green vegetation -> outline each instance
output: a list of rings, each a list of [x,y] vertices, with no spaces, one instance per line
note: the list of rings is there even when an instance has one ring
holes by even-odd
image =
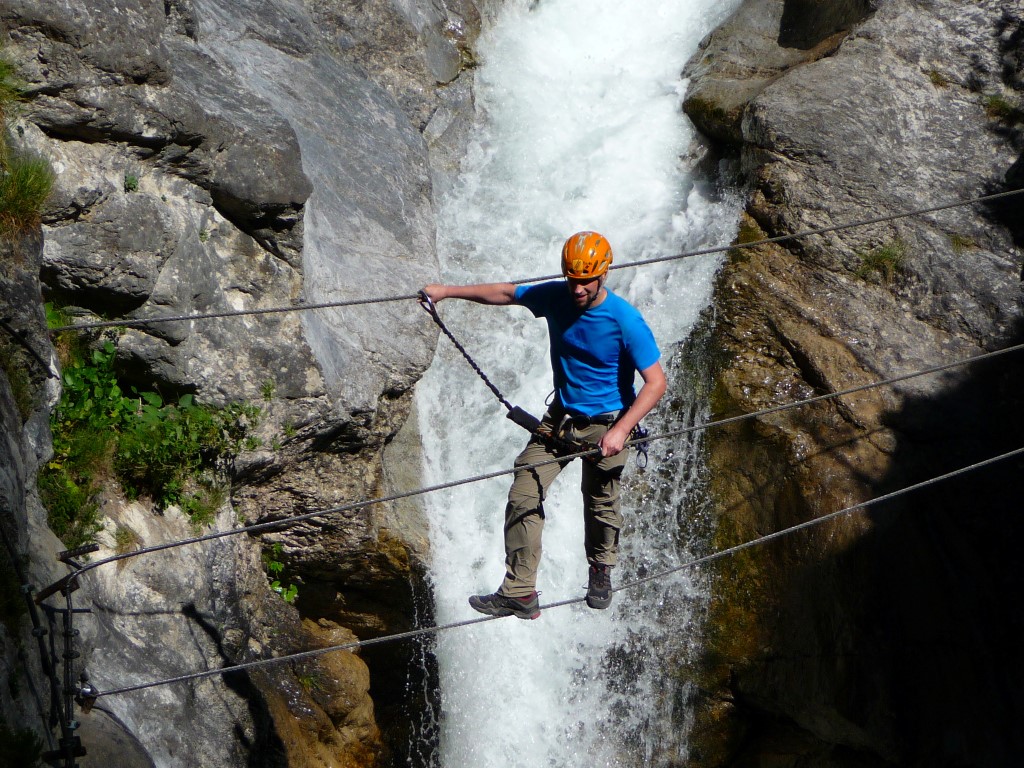
[[[39,489],[48,510],[51,528],[69,548],[91,541],[100,528],[97,494],[104,480],[117,479],[128,498],[150,497],[161,508],[177,504],[198,528],[210,522],[224,499],[228,462],[239,450],[259,416],[259,409],[246,404],[233,404],[221,409],[195,403],[190,393],[168,403],[155,391],[124,393],[114,370],[116,346],[109,340],[86,354],[72,347],[63,367],[63,394],[51,420],[55,457],[39,472]]]
[[[139,177],[135,174],[129,172],[125,172],[123,185],[124,193],[130,193],[138,190],[139,183]]]
[[[0,51],[0,147],[0,236],[11,238],[39,224],[41,210],[51,192],[55,176],[47,160],[32,153],[15,151],[9,145],[7,137],[7,124],[22,97],[23,85],[17,75],[15,65]]]
[[[944,88],[949,86],[950,82],[947,77],[935,69],[931,69],[927,73],[928,78],[933,85],[939,88]]]
[[[265,401],[270,402],[274,397],[276,385],[273,379],[267,379],[262,384],[260,390],[262,396]]]
[[[297,680],[306,692],[311,694],[317,691],[321,691],[325,690],[325,686],[321,677],[315,674],[305,674],[297,676]]]
[[[204,228],[199,231],[198,235],[200,242],[206,243],[209,238],[209,231]]]
[[[285,564],[278,559],[282,553],[282,544],[274,543],[268,552],[263,552],[263,559],[270,583],[270,588],[282,597],[285,602],[293,603],[298,595],[298,587],[294,583],[286,585],[282,583],[281,579]]]
[[[906,245],[898,239],[874,249],[865,254],[861,254],[861,264],[856,271],[857,276],[867,279],[876,273],[880,276],[885,285],[892,285],[897,275],[903,272],[907,250]]]
[[[958,255],[967,250],[973,249],[978,247],[976,242],[970,237],[957,234],[951,234],[948,239],[953,250]]]
[[[27,230],[39,223],[41,210],[49,196],[54,182],[54,175],[47,160],[31,153],[15,153],[5,146],[0,151],[0,232],[5,238]]]
[[[15,64],[0,52],[0,117],[5,121],[10,117],[14,107],[22,99],[23,84],[17,73]]]
[[[140,540],[137,534],[131,529],[127,527],[118,525],[115,534],[115,552],[120,555],[133,551],[139,546]]]
[[[984,99],[984,105],[985,111],[989,118],[1010,124],[1024,121],[1024,110],[1019,106],[1014,104],[1001,94],[989,94]]]

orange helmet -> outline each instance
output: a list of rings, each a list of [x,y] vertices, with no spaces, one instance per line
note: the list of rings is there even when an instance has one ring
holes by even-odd
[[[562,250],[562,272],[565,277],[586,280],[602,276],[608,271],[613,259],[611,247],[603,236],[593,231],[583,231],[572,235],[566,241]]]

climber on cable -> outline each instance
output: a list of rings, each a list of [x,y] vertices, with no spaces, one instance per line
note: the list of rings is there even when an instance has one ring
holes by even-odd
[[[435,303],[450,297],[491,305],[520,304],[547,321],[555,390],[553,399],[536,432],[514,463],[519,468],[565,456],[564,444],[594,443],[600,450],[600,458],[582,465],[586,557],[590,566],[586,602],[591,608],[606,609],[612,601],[611,569],[615,564],[623,519],[620,510],[620,478],[629,453],[623,449],[634,429],[666,392],[666,381],[654,335],[638,310],[604,286],[613,256],[608,240],[596,232],[584,231],[569,236],[562,249],[562,270],[565,280],[518,287],[508,282],[461,286],[430,284],[423,291]],[[541,615],[536,584],[545,514],[543,504],[547,490],[569,460],[516,471],[505,511],[505,578],[496,593],[469,597],[473,609],[488,615],[536,619]],[[635,393],[633,381],[638,370],[644,383]]]

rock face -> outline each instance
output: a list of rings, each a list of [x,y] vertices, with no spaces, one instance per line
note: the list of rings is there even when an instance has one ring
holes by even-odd
[[[261,406],[255,441],[234,463],[232,493],[212,527],[219,531],[383,496],[402,476],[384,472],[382,454],[407,418],[413,385],[432,358],[436,330],[410,297],[435,275],[431,174],[422,131],[440,101],[449,120],[468,103],[458,79],[480,19],[470,0],[361,4],[292,0],[76,1],[1,0],[0,13],[8,52],[27,84],[27,101],[13,128],[14,141],[49,158],[58,177],[38,237],[22,247],[36,262],[4,257],[14,282],[4,284],[3,306],[19,308],[12,321],[45,356],[54,357],[44,331],[40,290],[78,320],[166,317],[382,298],[390,301],[317,310],[154,323],[86,336],[115,342],[121,381],[217,406],[245,401]],[[341,644],[410,628],[422,582],[426,538],[417,507],[407,502],[329,514],[261,537],[235,536],[99,567],[84,576],[74,603],[93,612],[78,621],[82,669],[100,691],[255,659]],[[364,766],[400,762],[404,737],[396,717],[405,705],[404,648],[357,655],[340,650],[296,664],[106,697],[81,721],[87,767],[119,753],[121,765]],[[22,415],[5,393],[4,527],[36,590],[65,574],[34,490],[36,468],[49,457],[48,414],[60,391],[37,370],[29,381]],[[101,497],[100,559],[136,547],[189,538],[196,533],[176,507],[160,515],[109,486]],[[301,593],[294,608],[270,591],[260,552],[272,546]],[[18,641],[32,646],[25,620],[5,640],[6,660],[15,660]],[[13,702],[4,694],[4,709],[28,724],[29,701]],[[44,690],[37,704],[47,711],[51,699]],[[459,96],[435,91],[447,82]],[[37,664],[25,676],[43,680]]]
[[[1020,531],[1021,462],[1016,458],[900,496],[747,552],[720,567],[708,641],[693,751],[701,765],[775,765],[1012,765],[1021,751],[1020,702],[1008,692],[1023,682],[1014,646],[1020,618],[1005,609],[1022,586],[1010,543]],[[1021,63],[1024,20],[1016,3],[888,2],[835,38],[828,26],[785,49],[785,22],[798,3],[751,1],[706,42],[692,64],[688,111],[725,153],[733,153],[749,195],[740,243],[860,220],[1002,191],[1020,166]],[[732,252],[718,282],[710,352],[715,364],[715,416],[732,416],[911,373],[1023,342],[1021,278],[1023,202],[1018,198],[1000,204],[974,205]],[[708,432],[706,446],[720,522],[716,546],[724,547],[826,515],[1021,447],[1020,354],[867,390]]]

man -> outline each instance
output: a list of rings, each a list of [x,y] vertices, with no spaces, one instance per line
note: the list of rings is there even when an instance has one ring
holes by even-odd
[[[638,311],[604,286],[613,256],[608,242],[597,232],[585,231],[570,236],[562,248],[562,272],[566,280],[527,286],[499,283],[460,286],[430,284],[423,290],[435,303],[451,297],[492,305],[521,304],[548,322],[555,397],[538,430],[566,440],[587,442],[600,448],[600,459],[583,462],[583,481],[586,556],[590,567],[586,603],[594,609],[608,608],[612,597],[611,568],[615,565],[622,518],[620,511],[620,478],[629,454],[623,448],[636,424],[654,407],[666,390],[666,380],[654,336]],[[505,512],[506,577],[496,593],[469,597],[473,609],[489,615],[537,619],[540,613],[536,583],[545,514],[543,504],[548,489],[567,462],[552,462],[539,467],[516,470]],[[535,434],[515,462],[516,467],[526,467],[567,454],[564,448]],[[644,382],[638,393],[634,393],[633,382],[637,370]]]

